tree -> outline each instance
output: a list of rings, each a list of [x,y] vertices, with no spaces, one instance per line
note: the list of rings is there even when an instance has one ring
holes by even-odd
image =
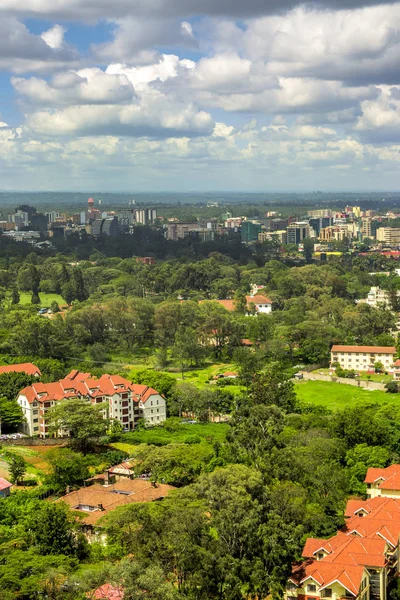
[[[313,255],[314,249],[314,243],[313,239],[309,238],[307,238],[303,240],[304,252],[304,256],[307,264],[311,264],[312,262]]]
[[[24,416],[22,410],[15,400],[9,400],[4,397],[0,397],[0,411],[1,433],[7,433],[12,432],[17,430],[19,426],[24,422]]]
[[[55,313],[60,312],[60,308],[58,303],[55,300],[51,302],[51,309],[53,313]]]
[[[188,327],[184,328],[183,327],[177,330],[175,337],[175,342],[172,351],[172,355],[178,362],[180,364],[183,378],[184,367],[188,365],[197,365],[204,355],[204,348],[198,343],[196,334],[194,330]]]
[[[39,305],[41,302],[38,291],[36,288],[32,291],[31,302],[31,304],[35,305]]]
[[[251,349],[242,347],[235,350],[233,355],[233,359],[234,363],[238,370],[239,378],[240,376],[240,382],[248,388],[252,381],[254,376],[260,368],[261,364],[260,357]]]
[[[11,372],[7,373],[0,373],[0,397],[5,397],[7,400],[14,401],[17,397],[20,391],[24,388],[31,385],[34,381],[38,381],[36,377],[25,374],[27,373],[17,372]]]
[[[87,550],[87,543],[82,535],[76,535],[76,523],[74,518],[66,505],[44,502],[37,514],[32,517],[30,524],[30,529],[32,533],[33,542],[38,548],[40,554],[45,555],[71,555],[80,557],[84,557]]]
[[[67,448],[55,449],[49,451],[46,457],[51,467],[51,471],[48,477],[49,484],[52,486],[65,491],[67,486],[74,485],[82,485],[85,479],[89,477],[90,473],[85,460],[82,454],[73,451]]]
[[[399,386],[398,382],[395,381],[391,381],[385,384],[386,392],[389,393],[398,393],[399,391]]]
[[[11,478],[12,483],[18,485],[22,481],[24,476],[26,472],[26,464],[22,456],[16,455],[10,459],[9,466],[9,470]]]
[[[93,405],[85,400],[77,399],[72,399],[63,401],[48,411],[46,418],[51,433],[56,434],[59,432],[68,432],[71,437],[71,446],[76,449],[86,453],[95,441],[105,434],[108,426],[108,420],[103,416],[108,407],[103,404]]]
[[[14,306],[15,305],[19,304],[20,300],[20,295],[17,288],[15,287],[13,287],[12,292],[11,302]]]
[[[247,305],[246,295],[241,290],[237,290],[234,296],[234,300],[233,301],[235,309],[238,313],[244,315],[246,311]]]
[[[376,373],[382,373],[383,369],[384,371],[384,366],[382,362],[380,361],[376,361],[374,364],[374,368]]]

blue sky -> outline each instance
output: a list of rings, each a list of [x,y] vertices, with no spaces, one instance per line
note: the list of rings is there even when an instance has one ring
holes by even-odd
[[[319,0],[311,5],[289,0],[229,0],[137,0],[127,1],[85,0],[0,0],[0,189],[51,190],[157,191],[218,190],[247,191],[368,190],[399,189],[400,135],[400,89],[398,61],[400,54],[400,3],[369,0]]]

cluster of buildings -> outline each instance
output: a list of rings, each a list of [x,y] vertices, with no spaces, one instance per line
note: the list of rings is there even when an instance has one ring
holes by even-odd
[[[99,379],[89,374],[73,370],[63,379],[56,382],[46,383],[36,382],[20,391],[17,401],[22,410],[25,419],[24,432],[30,436],[49,437],[49,427],[46,421],[46,415],[48,411],[62,401],[69,399],[83,399],[93,404],[101,404],[104,408],[103,413],[104,417],[120,423],[124,430],[133,430],[142,418],[148,426],[161,424],[166,418],[166,405],[165,398],[156,390],[145,385],[133,384],[122,376],[104,374]],[[24,365],[26,371],[33,371],[34,365]],[[22,365],[11,365],[9,370],[15,370]],[[68,435],[68,431],[60,431],[58,435]]]
[[[15,213],[8,215],[7,220],[0,221],[0,233],[17,241],[24,241],[36,245],[43,243],[43,237],[66,237],[73,233],[83,231],[96,238],[103,235],[114,237],[120,233],[131,233],[134,226],[139,225],[153,225],[157,219],[157,210],[153,208],[138,208],[133,205],[128,208],[114,211],[102,211],[100,199],[96,208],[94,198],[89,198],[86,209],[71,215],[54,211],[43,213],[37,212],[36,208],[28,205],[22,205],[17,208]]]
[[[302,560],[294,566],[286,587],[285,600],[317,600],[321,599],[342,600],[385,600],[389,597],[388,588],[400,575],[400,465],[396,464],[386,468],[369,468],[365,480],[368,500],[352,499],[348,501],[345,513],[346,522],[344,528],[331,538],[327,539],[308,538],[302,553]]]

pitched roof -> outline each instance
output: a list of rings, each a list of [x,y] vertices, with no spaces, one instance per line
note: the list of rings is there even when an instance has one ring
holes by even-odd
[[[400,473],[400,464],[393,464],[388,467],[384,468],[368,468],[366,476],[363,483],[368,483],[372,484],[378,481],[378,479],[387,480],[391,477]]]
[[[92,592],[89,592],[86,596],[92,600],[124,600],[124,592],[123,588],[119,586],[115,586],[109,583],[106,583],[101,586]]]
[[[387,354],[391,354],[396,355],[397,351],[395,347],[368,346],[355,346],[337,345],[333,345],[331,349],[332,352],[350,352],[368,353]]]
[[[141,479],[132,479],[123,478],[114,484],[106,486],[96,483],[88,487],[84,487],[65,495],[55,502],[65,502],[73,509],[78,511],[82,517],[82,522],[88,525],[94,525],[104,516],[119,506],[136,502],[149,502],[160,499],[168,495],[171,490],[175,489],[172,485],[160,484],[152,485],[149,481]],[[79,509],[81,505],[95,507],[91,512]]]
[[[250,296],[246,296],[246,298],[247,304],[251,303],[258,304],[272,304],[271,300],[265,296],[257,294],[258,295]]]
[[[292,578],[298,585],[312,578],[319,586],[324,588],[337,581],[347,590],[351,592],[354,596],[357,596],[365,570],[364,566],[354,565],[350,566],[322,561],[303,562],[292,574]]]
[[[0,477],[0,491],[2,491],[11,487],[12,487],[12,484],[4,478]]]
[[[334,552],[335,549],[340,546],[347,537],[346,533],[338,532],[337,534],[329,539],[308,538],[303,549],[302,556],[306,558],[310,558],[314,557],[317,552],[324,550],[329,553]]]
[[[34,376],[38,375],[41,376],[41,371],[37,366],[32,363],[20,363],[22,364],[17,364],[0,366],[0,374],[4,373],[17,372],[22,372],[28,375]]]
[[[81,397],[97,398],[103,395],[111,396],[117,393],[125,393],[132,392],[134,401],[139,401],[146,402],[149,397],[160,394],[155,390],[145,385],[133,384],[128,380],[119,375],[112,375],[104,374],[99,378],[94,377],[89,373],[84,373],[73,369],[65,378],[53,383],[44,384],[39,382],[25,388],[21,390],[20,395],[24,395],[30,404],[36,400],[42,402],[49,400],[54,400],[59,401],[66,398]]]

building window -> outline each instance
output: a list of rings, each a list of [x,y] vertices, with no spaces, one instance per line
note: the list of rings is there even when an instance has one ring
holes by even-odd
[[[34,419],[33,418],[33,423],[38,423],[38,418]]]
[[[314,584],[309,584],[307,587],[307,591],[310,592],[311,592],[315,593],[316,591],[316,585]]]
[[[332,589],[330,588],[324,588],[326,589],[322,590],[321,595],[322,598],[332,598]]]

